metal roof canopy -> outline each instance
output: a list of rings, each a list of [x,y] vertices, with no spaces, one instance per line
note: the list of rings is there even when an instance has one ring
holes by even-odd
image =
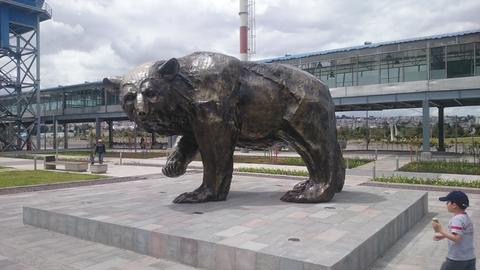
[[[397,40],[384,42],[372,43],[364,45],[353,46],[335,49],[326,50],[311,52],[295,54],[286,54],[285,56],[270,58],[257,61],[259,62],[270,63],[280,61],[285,61],[318,56],[346,52],[377,48],[379,47],[393,45],[398,45],[406,43],[412,43],[422,41],[436,40],[449,38],[456,37],[460,37],[480,33],[480,29],[458,32],[435,35]]]

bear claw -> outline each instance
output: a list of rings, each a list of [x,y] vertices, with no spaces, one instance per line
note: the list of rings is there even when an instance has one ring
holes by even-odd
[[[309,203],[327,202],[332,199],[335,192],[331,186],[326,184],[322,184],[316,183],[312,180],[308,180],[299,183],[294,186],[292,190],[286,192],[281,198],[281,200],[286,202]]]

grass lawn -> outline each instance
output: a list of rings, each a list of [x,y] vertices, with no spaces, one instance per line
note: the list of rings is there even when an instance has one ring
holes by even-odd
[[[140,151],[136,152],[122,152],[122,157],[125,158],[148,158],[163,157],[167,155],[166,152],[148,152]],[[58,153],[61,159],[61,156],[72,156],[83,157],[88,158],[92,152],[90,151],[67,151],[63,152]],[[108,151],[108,148],[106,154],[105,152],[105,157],[119,157],[120,153],[121,152],[116,152]],[[50,152],[49,155],[55,155],[55,152]]]
[[[38,170],[37,171],[31,170],[12,170],[8,171],[0,171],[0,188],[9,187],[32,185],[48,184],[53,183],[67,182],[98,179],[105,178],[105,176],[90,174],[69,173],[65,172],[57,172]]]
[[[242,172],[256,173],[273,174],[282,175],[301,176],[309,176],[308,172],[307,171],[293,170],[273,169],[267,168],[237,168],[239,169],[235,169],[235,171]]]
[[[348,168],[350,169],[361,166],[374,161],[373,159],[369,159],[351,158],[346,158],[345,160],[344,158],[345,164],[346,167],[348,161]]]
[[[480,188],[480,179],[471,181],[451,180],[447,180],[439,178],[430,179],[426,178],[422,178],[410,177],[394,175],[395,176],[387,176],[377,177],[372,180],[376,182],[391,183],[414,184],[423,185],[446,186],[459,187],[476,188]]]
[[[301,166],[305,166],[303,160],[299,157],[281,157],[273,158],[261,156],[234,156],[234,162],[239,163],[246,163],[267,164],[286,165]],[[354,158],[352,159],[348,159],[349,168],[354,168],[363,165],[374,160]],[[347,161],[345,158],[345,164]]]
[[[277,157],[257,156],[237,155],[239,156],[234,156],[234,162],[237,163],[246,163],[267,164],[292,165],[297,166],[303,166],[305,165],[303,161],[300,157]]]
[[[422,161],[418,162],[412,162],[404,166],[399,169],[400,171],[415,172],[425,172],[440,173],[463,174],[480,175],[480,165],[466,162],[462,162],[454,161],[456,162],[434,161]]]
[[[457,143],[462,144],[472,144],[472,137],[458,137],[457,139]],[[445,143],[448,143],[453,145],[455,142],[455,138],[445,138]],[[480,143],[480,137],[476,136],[478,137],[473,137],[473,141],[476,143]],[[436,141],[438,142],[438,140],[436,137],[435,140]]]

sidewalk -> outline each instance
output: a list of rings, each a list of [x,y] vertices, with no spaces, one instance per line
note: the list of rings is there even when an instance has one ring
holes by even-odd
[[[385,176],[398,175],[410,177],[425,178],[439,178],[447,180],[462,180],[469,181],[476,180],[480,181],[480,176],[476,175],[449,174],[439,173],[421,173],[396,171],[397,167],[397,155],[391,155],[379,154],[377,160],[363,165],[353,169],[347,169],[346,173],[355,184],[360,184],[368,181],[374,176],[373,168],[375,165],[375,176]],[[146,159],[123,158],[121,166],[119,157],[106,157],[105,160],[109,167],[106,175],[112,177],[127,177],[140,176],[152,174],[162,174],[162,167],[166,164],[167,157],[162,157]],[[234,163],[234,168],[260,168],[277,169],[299,171],[307,171],[306,166],[295,166],[268,164],[238,163]],[[11,166],[18,169],[30,170],[34,168],[34,160],[16,159],[0,157],[0,165],[7,166]],[[203,169],[203,165],[201,161],[192,161],[187,168],[193,170]],[[398,168],[410,162],[410,157],[406,156],[398,156]],[[37,160],[37,169],[43,169],[43,160]],[[374,156],[368,154],[363,156],[355,155],[355,157],[374,159]],[[293,153],[280,152],[281,154],[291,156],[299,156]],[[263,156],[263,152],[251,152],[251,154],[259,155]],[[234,154],[245,155],[238,151]],[[69,158],[79,158],[76,156],[66,157]]]
[[[85,241],[24,225],[21,218],[22,207],[25,203],[34,204],[36,200],[37,194],[48,194],[55,191],[43,191],[0,196],[0,210],[2,214],[0,218],[0,269],[26,269],[30,270],[69,269],[147,269],[187,270],[193,268],[111,247]],[[429,192],[429,214],[391,248],[370,269],[400,270],[407,269],[429,270],[439,269],[447,250],[447,245],[445,241],[436,242],[432,241],[432,231],[430,223],[432,217],[437,216],[442,224],[446,224],[450,217],[445,208],[445,204],[438,201],[438,197],[445,195],[445,192]],[[157,174],[161,173],[161,167],[165,164],[166,158],[158,158],[142,160],[134,159],[123,159],[123,162],[136,165],[119,165],[119,158],[106,158],[109,168],[108,176],[135,176]],[[480,194],[469,194],[471,207],[467,210],[475,225],[475,236],[477,257],[480,258]],[[354,186],[370,180],[374,164],[370,163],[347,171],[346,185]],[[379,172],[392,173],[396,165],[395,157],[390,155],[380,155],[375,165]],[[0,157],[0,166],[13,167],[19,169],[33,169],[33,160],[5,158]],[[307,169],[299,166],[285,166],[258,164],[235,164],[235,167],[261,167]],[[202,162],[192,162],[188,169],[202,169]],[[135,182],[127,182],[114,185],[127,185],[135,190]],[[399,159],[401,164],[408,162],[408,157],[404,157]],[[444,177],[467,177],[462,175],[440,175]],[[37,165],[39,169],[43,169],[43,163],[39,161]],[[147,177],[146,181],[159,181]],[[476,268],[480,267],[479,261]]]

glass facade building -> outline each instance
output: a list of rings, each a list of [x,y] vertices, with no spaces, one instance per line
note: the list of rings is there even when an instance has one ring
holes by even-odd
[[[322,80],[331,88],[349,87],[354,92],[358,86],[389,84],[397,84],[408,82],[480,76],[480,30],[466,32],[380,43],[299,55],[291,55],[260,61],[268,63],[281,63],[293,65],[310,73]],[[106,90],[101,81],[97,82],[66,86],[41,90],[41,110],[47,114],[54,114],[66,109],[97,108],[104,106],[119,105],[119,91]],[[12,112],[16,112],[18,108],[13,98],[0,97],[2,106],[6,107]],[[33,115],[36,110],[33,102],[29,109]]]
[[[331,88],[357,86],[377,84],[387,84],[416,81],[454,78],[474,76],[480,75],[480,30],[467,32],[400,41],[388,42],[322,52],[282,57],[262,61],[269,63],[277,62],[293,65],[314,75],[323,81]]]
[[[47,89],[41,90],[41,111],[46,114],[62,112],[64,109],[85,108],[92,108],[101,106],[120,105],[119,96],[119,90],[106,90],[104,87],[102,82],[97,82],[95,83],[90,83],[83,85],[77,85]],[[12,98],[10,99],[2,98],[2,105],[12,112],[17,110],[16,100]],[[33,114],[36,112],[36,103],[29,104],[28,110]]]

